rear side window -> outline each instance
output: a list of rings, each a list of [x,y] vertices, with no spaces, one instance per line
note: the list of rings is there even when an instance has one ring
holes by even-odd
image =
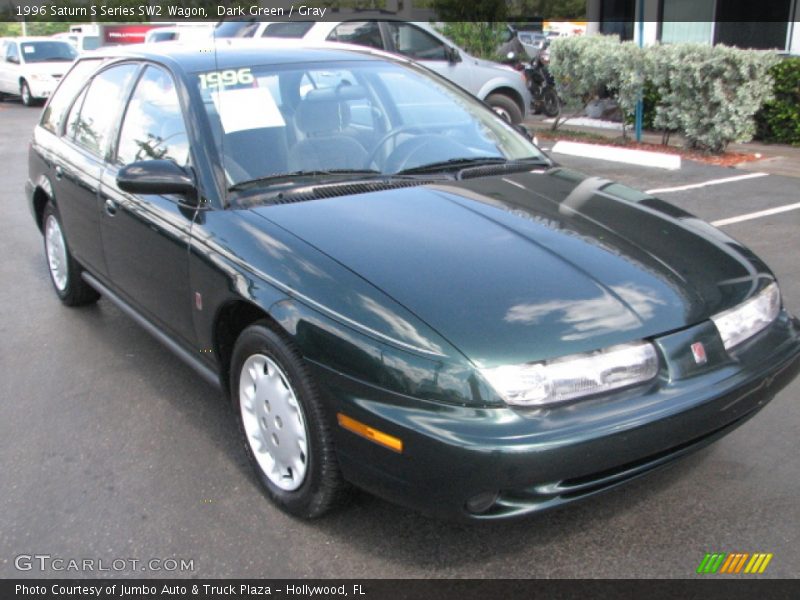
[[[58,133],[64,118],[65,113],[73,99],[84,84],[101,63],[99,59],[78,61],[66,75],[51,98],[43,113],[41,124],[44,128],[54,133]]]
[[[160,68],[148,66],[137,84],[128,106],[121,130],[117,155],[120,163],[125,164],[148,159],[170,159],[183,166],[189,161],[189,144],[178,96],[172,77]]]
[[[74,106],[68,124],[66,135],[91,152],[99,156],[104,155],[109,137],[132,79],[138,68],[136,64],[124,64],[104,70],[93,78],[79,108],[77,101]]]

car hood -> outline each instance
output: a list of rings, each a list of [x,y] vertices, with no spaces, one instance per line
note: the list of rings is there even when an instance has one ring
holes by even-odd
[[[745,248],[707,224],[663,202],[621,185],[559,168],[258,208],[252,210],[311,245],[382,291],[419,318],[479,367],[536,361],[658,335],[693,325],[746,299],[771,275],[765,265]]]

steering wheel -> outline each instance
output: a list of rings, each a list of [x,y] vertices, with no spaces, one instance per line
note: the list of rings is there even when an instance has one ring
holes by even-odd
[[[438,134],[426,134],[405,140],[396,147],[387,158],[383,166],[385,171],[395,173],[403,170],[453,157],[463,156],[469,153],[469,149],[462,144],[444,135]],[[426,157],[426,149],[432,149],[433,153],[428,152]]]
[[[387,132],[375,145],[371,151],[364,165],[364,168],[369,168],[375,161],[380,151],[385,146],[387,142],[399,135],[405,133],[415,133],[422,134],[435,129],[439,127],[414,125],[402,125]]]

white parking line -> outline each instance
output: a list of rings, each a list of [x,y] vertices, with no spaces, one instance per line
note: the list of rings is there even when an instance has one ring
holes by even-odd
[[[733,217],[714,221],[711,224],[718,227],[755,219],[781,213],[800,209],[800,203],[793,203],[795,204],[786,205]]]
[[[665,188],[660,188],[648,190],[644,193],[651,194],[659,194],[696,189],[708,186],[735,182],[750,179],[764,177],[769,173],[757,172],[743,175],[711,180],[699,183],[673,187]]]

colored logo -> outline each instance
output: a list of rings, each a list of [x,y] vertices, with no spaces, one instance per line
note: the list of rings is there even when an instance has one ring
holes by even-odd
[[[706,553],[697,570],[698,574],[759,574],[764,573],[768,565],[773,557],[773,553]]]

